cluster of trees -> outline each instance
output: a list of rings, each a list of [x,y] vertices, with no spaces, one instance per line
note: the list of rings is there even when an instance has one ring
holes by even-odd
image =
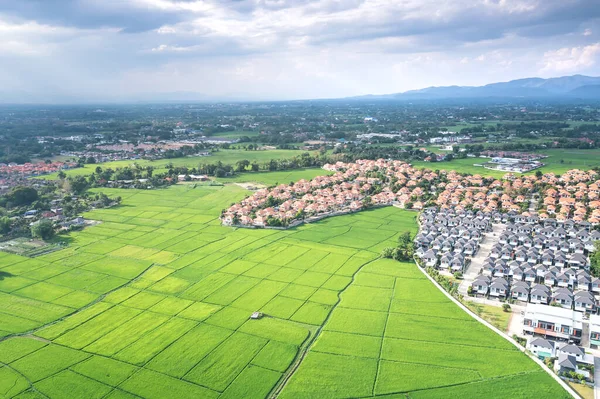
[[[410,232],[406,231],[399,236],[398,241],[398,245],[395,247],[388,247],[383,249],[381,255],[385,258],[390,258],[399,261],[403,261],[407,262],[413,260],[414,252],[414,246],[412,240],[413,240]]]
[[[600,277],[600,242],[596,242],[595,245],[595,251],[590,254],[590,262],[591,260],[590,269],[590,274],[595,277]]]
[[[121,197],[111,198],[103,193],[90,193],[85,190],[91,185],[83,175],[56,182],[47,181],[37,187],[17,186],[6,194],[0,197],[0,235],[7,237],[39,237],[45,239],[51,238],[53,233],[48,233],[48,225],[52,226],[54,232],[54,226],[51,221],[40,218],[44,211],[48,211],[52,208],[61,208],[64,219],[68,220],[77,216],[93,207],[102,208],[121,201]],[[25,211],[38,211],[29,217],[24,217]]]

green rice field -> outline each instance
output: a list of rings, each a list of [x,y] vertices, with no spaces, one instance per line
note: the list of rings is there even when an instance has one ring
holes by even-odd
[[[32,259],[0,251],[0,396],[7,398],[284,398],[439,397],[561,398],[569,395],[523,353],[460,310],[430,283],[414,264],[379,259],[382,248],[392,246],[403,231],[417,232],[416,213],[388,207],[327,219],[288,230],[238,229],[220,226],[220,211],[249,193],[237,185],[205,186],[177,185],[165,190],[102,190],[123,197],[121,206],[88,212],[85,217],[103,223],[72,234],[70,247]],[[257,310],[265,316],[255,321],[248,317]]]

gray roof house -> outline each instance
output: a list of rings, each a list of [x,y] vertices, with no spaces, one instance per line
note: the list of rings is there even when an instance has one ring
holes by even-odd
[[[574,356],[578,361],[582,361],[583,360],[585,355],[585,351],[583,348],[573,344],[567,344],[557,348],[556,353],[558,354],[565,353],[563,354]]]
[[[571,280],[570,276],[564,273],[560,274],[559,274],[556,279],[557,281],[557,285],[560,287],[568,287],[570,284]]]
[[[556,280],[556,276],[554,272],[548,271],[544,276],[544,284],[551,287],[555,285],[557,281]]]
[[[530,267],[528,268],[526,268],[524,272],[524,280],[530,282],[535,282],[537,275],[536,271],[534,268]]]
[[[596,293],[600,293],[600,279],[596,278],[593,278],[591,284],[591,290]]]
[[[564,354],[566,353],[561,353],[556,361],[555,365],[555,369],[557,373],[576,372],[577,370],[577,362],[575,356]]]
[[[473,294],[483,295],[487,295],[488,293],[491,282],[491,278],[487,276],[479,275],[473,282],[471,285]]]
[[[559,304],[564,308],[571,309],[573,305],[573,296],[571,291],[567,288],[559,288],[552,294],[552,302]]]
[[[440,262],[439,267],[442,269],[449,269],[451,265],[451,263],[453,259],[453,254],[448,252],[449,253],[445,253],[440,259]]]
[[[559,252],[554,256],[554,265],[560,267],[565,267],[567,259],[566,258],[566,257],[563,253]]]
[[[570,259],[568,259],[567,263],[571,266],[579,267],[583,267],[587,265],[587,259],[584,255],[577,253],[572,255]]]
[[[430,249],[430,250],[425,253],[423,257],[423,261],[424,261],[426,266],[435,267],[438,261],[435,251]]]
[[[490,286],[490,290],[489,295],[495,297],[504,298],[508,295],[509,291],[509,284],[507,280],[503,278],[495,278],[492,282]]]
[[[526,302],[529,300],[529,296],[530,288],[528,282],[519,281],[514,283],[510,289],[510,294],[511,298],[522,301]]]
[[[550,300],[551,296],[551,292],[550,288],[544,285],[538,284],[531,288],[530,293],[530,303],[537,303],[548,304]]]
[[[596,308],[596,302],[594,296],[590,292],[586,291],[580,291],[575,294],[574,299],[574,306],[575,310],[579,311],[588,312],[594,312]]]
[[[512,275],[513,281],[521,281],[523,280],[524,272],[524,268],[520,267],[518,267],[512,270]]]
[[[526,346],[528,350],[537,356],[542,359],[553,357],[555,356],[555,342],[550,340],[545,339],[540,337],[530,336]]]

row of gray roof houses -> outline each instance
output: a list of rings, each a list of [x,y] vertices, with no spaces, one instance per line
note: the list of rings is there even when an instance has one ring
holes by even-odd
[[[420,230],[414,241],[417,247],[416,254],[428,267],[433,267],[454,272],[464,272],[468,262],[468,258],[476,255],[479,250],[479,245],[484,236],[484,232],[491,231],[494,218],[493,214],[489,213],[468,211],[460,213],[434,208],[427,208],[420,216]]]
[[[562,287],[558,287],[552,288],[542,284],[537,284],[524,281],[511,281],[507,278],[499,277],[493,278],[489,276],[480,275],[473,282],[471,286],[473,294],[486,296],[491,298],[504,299],[512,299],[525,302],[545,304],[555,303],[565,308],[583,312],[594,313],[597,309],[597,301],[594,294],[600,293],[600,286],[596,286],[594,291],[578,290],[575,291],[570,288]]]
[[[582,311],[595,312],[597,303],[594,294],[600,294],[600,279],[592,278],[589,273],[589,252],[594,250],[594,242],[600,240],[600,231],[589,231],[589,226],[546,226],[542,223],[532,224],[524,222],[508,223],[505,231],[501,234],[498,244],[494,245],[483,265],[479,275],[471,285],[473,293],[501,299],[509,298],[526,302],[548,304],[552,302],[567,308]]]

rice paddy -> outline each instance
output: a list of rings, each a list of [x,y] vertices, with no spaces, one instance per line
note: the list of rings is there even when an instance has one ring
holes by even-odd
[[[410,397],[461,397],[469,395],[492,397],[567,397],[566,392],[524,354],[458,309],[425,278],[415,265],[379,259],[381,248],[394,245],[401,232],[416,231],[416,213],[389,207],[332,218],[290,230],[238,229],[219,226],[220,211],[249,193],[236,185],[218,187],[178,185],[165,190],[103,190],[123,198],[122,206],[89,212],[86,217],[103,223],[72,234],[71,247],[32,259],[0,252],[0,391],[0,397],[65,398],[267,398],[340,398],[406,394]],[[256,321],[248,317],[257,310],[265,315]]]

